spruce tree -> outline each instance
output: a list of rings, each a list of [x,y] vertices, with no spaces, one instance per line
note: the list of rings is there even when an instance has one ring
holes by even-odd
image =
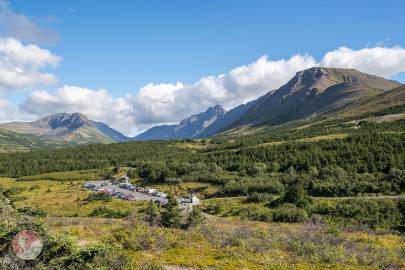
[[[150,200],[145,210],[145,217],[146,221],[151,225],[149,226],[153,226],[157,224],[159,220],[159,217],[160,213],[157,204],[152,200]]]
[[[193,206],[195,207],[192,207],[192,211],[190,212],[188,217],[187,224],[189,227],[193,227],[197,226],[203,222],[205,218],[202,214],[202,213],[201,209],[197,206]]]
[[[179,227],[181,224],[182,217],[181,212],[181,208],[180,210],[179,205],[174,195],[170,194],[167,197],[168,201],[166,205],[164,206],[164,210],[162,214],[162,225],[166,227],[175,228]]]

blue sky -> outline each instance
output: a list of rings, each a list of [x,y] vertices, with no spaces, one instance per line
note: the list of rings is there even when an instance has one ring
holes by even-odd
[[[9,91],[5,98],[13,106],[23,108],[24,113],[37,116],[53,111],[35,109],[34,106],[46,106],[45,101],[27,103],[26,99],[31,97],[33,91],[47,91],[51,97],[62,87],[69,85],[94,90],[105,89],[114,102],[121,102],[117,99],[135,100],[139,89],[150,83],[164,85],[153,93],[164,96],[168,91],[173,94],[181,88],[173,85],[180,81],[185,86],[191,85],[210,75],[228,74],[234,68],[255,63],[262,55],[268,55],[268,61],[287,60],[296,55],[310,55],[318,64],[326,54],[343,46],[355,51],[375,47],[393,48],[394,46],[405,47],[405,36],[403,27],[405,23],[405,1],[275,1],[134,1],[40,1],[12,0],[6,7],[17,16],[22,15],[43,30],[53,31],[48,40],[25,39],[9,30],[0,32],[1,36],[13,38],[25,45],[32,44],[61,58],[56,67],[47,66],[40,69],[57,77],[56,83],[25,87],[24,91]],[[182,109],[168,118],[158,114],[169,114],[166,108],[149,113],[150,119],[134,115],[125,117],[130,128],[117,124],[117,119],[104,119],[95,112],[89,114],[129,133],[134,133],[153,124],[173,122],[187,116],[185,112],[196,112],[203,107],[186,108],[184,104],[175,104]],[[401,62],[388,74],[376,74],[405,81]],[[265,90],[246,96],[238,97],[230,104],[220,104],[229,107],[263,94]],[[214,101],[221,103],[221,98],[216,97],[201,103],[205,106],[213,105]],[[281,83],[282,79],[273,84],[269,83],[267,91]],[[393,58],[403,53],[396,51]],[[65,108],[77,109],[71,104]],[[157,103],[166,102],[164,98]],[[25,102],[28,106],[19,106]],[[159,97],[153,96],[154,102]],[[182,97],[177,100],[188,100]],[[59,107],[54,104],[50,108]],[[151,99],[136,102],[145,102]]]

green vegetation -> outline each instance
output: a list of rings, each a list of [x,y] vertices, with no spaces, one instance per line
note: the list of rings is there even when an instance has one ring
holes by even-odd
[[[330,118],[266,128],[263,132],[239,137],[231,133],[205,140],[131,142],[111,145],[88,145],[74,148],[6,154],[0,154],[0,173],[7,178],[0,178],[1,196],[10,200],[9,216],[39,220],[45,237],[58,239],[62,246],[51,241],[45,250],[64,250],[58,258],[43,257],[38,260],[39,269],[78,269],[85,264],[88,269],[162,269],[166,266],[198,267],[205,269],[280,269],[287,264],[293,269],[400,269],[403,265],[403,232],[405,228],[405,120],[381,123]],[[154,202],[121,200],[106,194],[92,192],[81,188],[83,181],[121,176],[126,172],[134,184],[154,188],[169,194],[167,205],[161,207]],[[182,211],[174,196],[188,196],[191,191],[203,200],[201,206]],[[22,223],[15,224],[12,229],[1,223],[1,237],[9,241]]]
[[[164,207],[164,211],[162,212],[161,221],[163,226],[171,228],[176,228],[180,226],[182,221],[182,217],[180,208],[176,199],[172,194],[169,194],[167,198],[168,202],[167,203]]]
[[[110,194],[104,193],[90,193],[87,198],[83,199],[88,202],[100,201],[107,202],[111,202],[112,200],[112,196]]]
[[[110,209],[106,207],[101,206],[96,208],[90,213],[90,215],[88,216],[95,217],[116,218],[121,218],[125,217],[129,215],[129,212],[125,212],[118,210]]]
[[[83,180],[98,179],[102,178],[103,174],[96,170],[86,170],[82,171],[74,171],[60,172],[56,173],[54,172],[35,175],[23,176],[18,178],[19,181],[33,181],[44,180],[65,181],[78,181]]]

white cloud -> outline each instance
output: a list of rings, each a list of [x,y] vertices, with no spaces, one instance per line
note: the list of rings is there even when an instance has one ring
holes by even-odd
[[[76,86],[65,85],[57,90],[56,93],[52,94],[46,91],[33,91],[28,97],[20,106],[20,110],[24,112],[38,117],[57,112],[68,112],[66,113],[81,112],[91,119],[97,121],[103,121],[124,132],[131,133],[134,121],[131,114],[132,108],[128,103],[125,98],[113,98],[105,89],[94,90]]]
[[[31,121],[36,119],[33,115],[20,111],[7,100],[5,99],[0,99],[0,122],[22,121]]]
[[[42,69],[49,67],[55,67],[61,59],[60,57],[53,54],[49,51],[41,48],[35,45],[23,45],[20,41],[10,38],[0,38],[0,94],[3,95],[7,94],[11,91],[16,90],[28,89],[40,85],[49,85],[57,82],[56,77],[52,74],[42,71]]]
[[[149,84],[144,87],[135,95],[130,98],[130,102],[133,106],[133,111],[134,117],[138,122],[143,124],[150,123],[173,122],[181,120],[186,116],[206,110],[210,106],[220,104],[228,109],[253,99],[269,91],[277,88],[286,82],[298,71],[316,65],[314,58],[308,55],[295,55],[289,59],[275,61],[269,60],[267,56],[262,56],[256,61],[248,65],[235,68],[228,73],[217,76],[210,76],[202,78],[192,85],[185,85],[179,82],[175,84]]]
[[[355,50],[345,47],[341,47],[333,51],[326,53],[320,64],[321,66],[330,67],[336,67],[353,68],[363,72],[380,76],[385,77],[393,76],[405,71],[405,49],[399,46],[395,46],[390,48],[384,47],[365,48],[357,50]]]
[[[4,0],[0,0],[0,33],[4,36],[9,36],[25,42],[32,42],[38,44],[47,43],[51,43],[55,41],[58,37],[57,32],[42,25],[40,25],[40,22],[35,22],[27,16],[20,14],[15,13],[11,8],[8,1]],[[55,20],[49,21],[49,15],[46,19],[41,21],[48,22],[52,22]]]

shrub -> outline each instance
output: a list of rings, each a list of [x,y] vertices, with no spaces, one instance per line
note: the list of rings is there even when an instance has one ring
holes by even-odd
[[[195,227],[199,225],[203,222],[205,218],[202,214],[201,209],[197,206],[193,206],[193,208],[191,212],[188,217],[187,224],[190,227]]]
[[[403,217],[401,213],[401,200],[379,199],[374,199],[357,198],[353,199],[340,200],[339,202],[323,201],[315,203],[311,209],[312,213],[328,216],[331,220],[342,223],[357,226],[363,226],[375,228],[377,227],[384,228],[396,228],[401,225],[401,220]]]
[[[215,203],[211,203],[206,207],[204,211],[210,214],[219,214],[224,210],[224,206],[221,202],[217,202]]]
[[[272,216],[273,221],[278,222],[289,222],[293,223],[300,222],[304,222],[308,219],[308,215],[306,211],[302,209],[297,208],[292,205],[286,204],[280,207],[281,208],[274,209],[273,214],[273,218]]]
[[[110,194],[104,193],[90,193],[87,198],[83,199],[88,202],[99,201],[108,202],[112,201],[112,196]]]
[[[129,212],[127,211],[123,211],[110,209],[106,207],[98,207],[94,209],[90,214],[91,217],[97,217],[116,218],[121,218],[125,217],[129,215]]]
[[[22,214],[28,215],[32,216],[45,217],[47,216],[47,212],[41,209],[37,209],[32,207],[33,206],[23,206],[25,207],[18,208],[17,211],[18,212]]]
[[[261,203],[271,201],[273,197],[271,194],[265,193],[260,193],[254,192],[256,193],[249,194],[246,200],[248,202],[257,203]]]

